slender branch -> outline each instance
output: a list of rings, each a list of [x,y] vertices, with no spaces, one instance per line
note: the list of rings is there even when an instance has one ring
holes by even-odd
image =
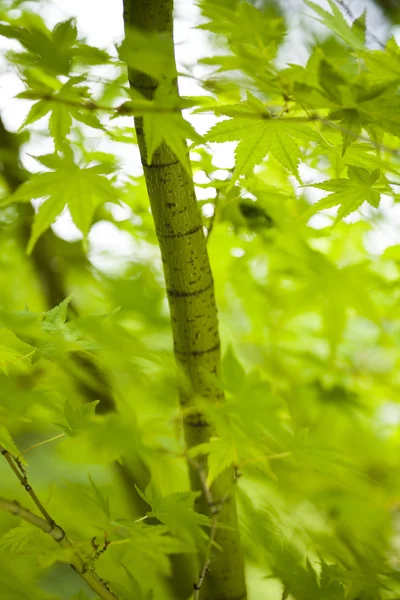
[[[105,112],[110,113],[114,116],[133,116],[138,114],[157,113],[180,113],[183,107],[171,105],[162,106],[150,101],[135,102],[127,100],[118,106],[114,107],[100,104],[94,100],[90,99],[84,102],[65,97],[60,95],[48,93],[42,93],[31,90],[26,90],[21,97],[29,100],[38,101],[53,102],[74,108],[82,109],[91,112]]]
[[[203,114],[212,114],[249,119],[259,120],[284,121],[290,123],[305,123],[319,122],[325,126],[338,131],[352,137],[354,141],[359,141],[368,143],[377,150],[389,153],[395,156],[400,156],[400,150],[377,143],[367,137],[358,134],[337,124],[323,116],[316,113],[312,113],[306,116],[275,116],[265,112],[259,112],[236,110],[229,108],[229,115],[224,115],[220,108],[216,107],[213,111],[208,107],[204,110],[197,109],[196,112]],[[34,100],[41,100],[60,104],[92,112],[103,112],[112,113],[112,116],[136,116],[150,113],[157,114],[164,113],[171,114],[175,113],[180,114],[182,109],[180,106],[161,106],[150,102],[146,103],[136,103],[128,101],[116,107],[107,106],[99,104],[92,100],[85,102],[76,101],[56,95],[35,93],[27,99]]]
[[[194,585],[194,600],[198,600],[200,596],[200,590],[202,586],[204,580],[208,572],[211,561],[211,552],[214,542],[217,529],[218,517],[216,513],[212,519],[212,524],[206,552],[204,562],[200,572],[199,577],[197,581]]]
[[[55,523],[45,508],[28,482],[25,470],[20,459],[15,457],[2,446],[0,444],[0,452],[4,457],[13,471],[16,476],[19,480],[21,484],[30,496],[32,500],[35,504],[45,519],[48,523],[52,524]]]
[[[56,542],[61,542],[65,537],[65,533],[62,528],[55,524],[51,524],[45,519],[31,512],[30,510],[23,507],[15,500],[11,501],[4,498],[0,498],[0,508],[20,517],[51,536]]]
[[[108,588],[107,584],[100,580],[94,571],[74,548],[74,546],[67,536],[65,532],[51,517],[40,501],[31,487],[27,479],[26,473],[20,460],[16,458],[2,446],[0,444],[0,452],[4,457],[24,488],[28,493],[43,517],[36,515],[29,510],[23,507],[16,501],[11,501],[4,498],[0,498],[0,508],[20,517],[51,536],[61,547],[71,550],[70,565],[73,570],[82,577],[93,591],[103,600],[118,600],[116,595]]]
[[[198,579],[194,584],[194,600],[199,600],[200,596],[200,590],[203,584],[205,577],[207,576],[212,559],[212,549],[214,544],[218,526],[218,519],[220,511],[227,500],[232,491],[231,489],[228,489],[223,497],[217,502],[215,500],[211,489],[207,483],[207,477],[206,472],[198,462],[191,457],[187,455],[188,463],[195,469],[198,474],[201,486],[209,508],[212,518],[210,533],[204,558],[200,571]],[[237,475],[233,482],[236,483]]]
[[[194,459],[186,453],[186,457],[187,461],[194,469],[198,474],[201,486],[202,489],[211,513],[213,513],[214,499],[211,491],[207,483],[207,478],[206,471],[202,467],[199,462]]]

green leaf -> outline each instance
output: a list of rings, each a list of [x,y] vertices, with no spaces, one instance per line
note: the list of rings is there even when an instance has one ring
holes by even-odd
[[[70,600],[90,600],[89,596],[82,590],[79,591],[79,592],[70,598]]]
[[[338,35],[348,44],[355,49],[360,49],[363,47],[364,39],[364,32],[360,21],[360,26],[352,27],[348,25],[336,3],[332,0],[328,0],[328,2],[332,12],[328,12],[319,5],[309,0],[304,0],[305,4],[321,17],[319,21],[325,25],[329,30]]]
[[[94,496],[98,505],[101,509],[104,514],[107,518],[111,519],[110,505],[109,498],[105,496],[95,483],[92,478],[90,474],[88,474],[89,481],[94,494]]]
[[[343,86],[347,86],[347,82],[327,60],[321,59],[319,66],[318,79],[320,85],[323,89],[327,97],[333,102],[340,105],[342,104],[342,95],[340,87]]]
[[[173,58],[173,48],[171,38],[169,34],[165,32],[152,32],[148,31],[145,33],[133,27],[128,27],[125,38],[118,50],[121,59],[127,63],[129,67],[146,74],[159,81],[164,80],[172,82],[176,76],[176,72]]]
[[[20,186],[14,194],[7,198],[7,203],[14,202],[28,202],[36,198],[44,198],[35,217],[30,240],[28,246],[28,253],[30,253],[39,237],[54,221],[68,205],[74,222],[86,237],[89,230],[95,210],[101,204],[107,202],[118,202],[117,192],[106,177],[97,173],[97,167],[91,167],[81,168],[70,160],[64,158],[57,169],[52,172],[39,173],[34,175],[25,183]]]
[[[73,55],[74,59],[77,63],[81,63],[85,65],[91,65],[95,66],[98,65],[109,64],[111,58],[109,54],[104,50],[100,48],[82,43],[80,43],[74,47],[73,51]]]
[[[60,104],[53,103],[49,124],[51,134],[54,139],[55,149],[57,150],[61,150],[66,140],[71,128],[72,122],[72,118],[68,108]]]
[[[331,568],[331,566],[322,561],[321,566],[320,582],[319,583],[321,591],[321,595],[324,599],[329,600],[345,600],[345,593],[343,585],[336,579],[337,575],[337,568]]]
[[[72,406],[70,402],[67,400],[64,406],[64,413],[65,423],[53,423],[62,428],[65,433],[71,437],[73,437],[82,430],[84,430],[93,420],[95,413],[96,406],[99,404],[99,400],[91,401],[80,405],[76,408]]]
[[[180,112],[174,113],[162,113],[153,112],[151,113],[145,113],[143,117],[143,129],[146,143],[147,155],[147,161],[151,165],[155,151],[164,142],[165,142],[185,168],[191,173],[186,139],[190,139],[196,141],[200,140],[199,136],[191,124],[183,118]],[[156,92],[154,109],[157,105],[157,101],[164,99],[164,103],[171,107],[175,106],[174,96],[170,97],[166,97],[161,86]]]
[[[64,211],[67,201],[68,201],[67,194],[63,194],[63,189],[54,190],[55,192],[54,196],[50,196],[51,192],[52,186],[46,186],[49,191],[48,197],[51,197],[51,201],[45,201],[41,204],[37,213],[36,213],[32,228],[31,236],[28,243],[27,249],[27,253],[31,254],[36,242],[43,232],[51,226],[59,215]],[[32,178],[27,184],[27,188],[30,182],[40,185],[39,174],[36,178],[36,181],[32,182]],[[35,193],[33,190],[25,189],[22,192]],[[18,201],[21,196],[17,196],[16,202]],[[28,201],[27,197],[24,201]]]
[[[354,166],[348,166],[348,173],[349,179],[334,179],[310,186],[323,190],[333,192],[315,204],[306,214],[310,216],[323,209],[334,207],[340,205],[337,218],[339,220],[359,209],[365,201],[375,208],[379,208],[380,196],[380,192],[372,187],[379,177],[380,173],[379,168],[371,172],[363,168]]]
[[[48,114],[51,109],[51,103],[47,101],[41,101],[43,100],[37,102],[32,105],[29,112],[27,116],[20,127],[20,131],[28,125],[33,123],[39,120]]]
[[[36,551],[38,564],[40,568],[45,569],[49,567],[57,562],[65,563],[66,565],[71,564],[75,552],[74,548],[70,548],[56,547],[55,550],[53,546],[53,548],[46,548],[45,551],[40,552],[40,549]]]
[[[40,531],[29,524],[24,523],[20,526],[11,529],[0,538],[0,549],[12,555],[21,553],[28,546],[33,543],[36,546],[42,535]]]
[[[35,349],[30,345],[20,340],[11,330],[5,329],[0,329],[0,371],[7,375],[17,371],[23,371],[29,368],[30,363],[30,359],[33,355]]]
[[[18,449],[10,433],[4,425],[0,424],[0,445],[2,446],[15,457],[19,455]]]
[[[367,10],[365,9],[361,15],[354,20],[350,30],[354,33],[357,38],[361,37],[362,44],[365,45],[366,41],[367,31],[367,25],[366,21],[367,15]]]
[[[283,119],[275,119],[267,116],[263,119],[235,118],[218,123],[207,133],[206,140],[210,142],[221,142],[241,140],[235,151],[236,163],[231,183],[231,187],[239,176],[247,173],[262,161],[265,156],[269,153],[286,169],[299,179],[298,166],[301,156],[300,148],[296,138],[302,138],[307,139],[309,134],[306,128],[287,122]]]
[[[128,578],[129,582],[129,590],[131,595],[139,600],[144,600],[144,597],[143,592],[140,585],[137,580],[128,568],[123,564],[122,565],[122,566]]]
[[[44,323],[50,325],[50,330],[55,330],[61,328],[65,323],[67,319],[68,306],[73,296],[72,294],[66,298],[57,306],[44,313],[43,320]]]
[[[394,38],[391,38],[388,42],[384,50],[371,50],[365,48],[357,54],[364,60],[370,76],[374,82],[381,83],[385,83],[389,84],[400,79],[400,49]]]
[[[55,170],[63,165],[63,157],[58,154],[45,154],[47,155],[31,156],[41,164],[51,170]],[[64,148],[65,151],[65,145]]]
[[[77,29],[76,20],[72,18],[65,21],[57,23],[53,31],[52,37],[54,44],[60,47],[64,47],[68,48],[75,44],[77,40]]]
[[[140,496],[150,505],[152,510],[147,514],[158,519],[170,529],[177,537],[190,546],[194,543],[203,543],[206,538],[205,533],[202,528],[204,526],[210,526],[211,522],[209,518],[194,511],[193,507],[195,498],[200,494],[197,492],[178,492],[163,496],[152,482],[146,489],[144,493],[136,488]]]
[[[342,156],[344,155],[349,145],[353,142],[357,141],[361,133],[362,128],[361,123],[360,116],[357,110],[353,109],[341,109],[330,114],[330,119],[335,120],[340,120],[340,130],[343,142],[342,152]]]
[[[245,382],[245,371],[233,351],[232,345],[229,345],[223,358],[222,365],[222,370],[224,382],[227,389],[235,393],[239,393]]]
[[[212,438],[210,442],[201,444],[195,447],[191,453],[194,456],[207,454],[207,460],[208,469],[207,478],[207,485],[211,486],[221,473],[222,473],[227,469],[232,467],[232,464],[237,464],[237,454],[235,445],[231,439],[217,438]]]

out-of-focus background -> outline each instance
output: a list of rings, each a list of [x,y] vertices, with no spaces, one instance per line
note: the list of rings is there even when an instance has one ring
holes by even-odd
[[[211,417],[234,423],[234,442],[222,426],[221,455],[237,462],[242,473],[238,493],[242,537],[247,559],[249,599],[284,599],[286,585],[296,600],[325,599],[316,582],[323,555],[332,567],[330,574],[352,589],[351,599],[388,600],[386,575],[391,572],[390,585],[397,591],[400,546],[399,525],[400,356],[399,349],[400,209],[391,197],[383,195],[379,209],[365,205],[332,227],[337,208],[323,210],[305,223],[301,213],[326,193],[304,185],[346,174],[347,162],[357,160],[357,139],[343,158],[340,131],[323,130],[328,156],[321,156],[312,148],[299,167],[302,185],[270,156],[251,176],[228,188],[236,143],[210,144],[192,151],[196,194],[210,235],[208,243],[218,301],[227,407]],[[149,508],[135,490],[154,481],[165,496],[188,489],[179,414],[169,318],[159,253],[130,117],[113,120],[100,116],[114,138],[81,122],[74,122],[69,139],[79,160],[107,165],[121,201],[99,205],[86,242],[66,209],[38,241],[30,257],[25,253],[34,214],[30,203],[0,209],[0,304],[5,325],[0,342],[0,444],[11,445],[8,431],[29,462],[29,480],[51,511],[88,553],[91,539],[110,531],[111,546],[98,561],[98,570],[107,579],[128,583],[127,565],[144,592],[153,587],[155,600],[176,600],[179,585],[191,589],[194,575],[182,568],[182,555],[192,555],[195,544],[175,520],[170,531],[139,521]],[[0,600],[87,600],[78,594],[82,583],[62,562],[63,556],[9,516],[0,514]],[[0,138],[1,190],[4,196],[24,182],[30,173],[47,169],[34,158],[54,151],[47,116],[19,131],[32,102],[14,97],[25,88],[6,52],[20,49],[18,42],[0,37]],[[316,40],[325,57],[347,61],[351,51],[316,20],[312,9],[300,0],[252,3],[274,15],[278,42],[278,66],[305,65]],[[229,51],[219,38],[195,26],[205,21],[196,2],[176,1],[175,39],[182,95],[210,94],[214,68],[198,61]],[[122,2],[111,0],[37,1],[24,4],[43,16],[49,27],[73,16],[81,37],[114,55],[123,35]],[[348,23],[367,9],[367,47],[380,50],[392,34],[400,41],[400,10],[396,0],[353,1],[340,6]],[[118,75],[125,86],[127,73],[105,65],[88,68],[94,98],[107,105],[121,99],[112,83]],[[0,465],[1,495],[27,502],[7,465]],[[202,134],[218,120],[207,113],[188,116]],[[68,306],[37,318],[72,294]],[[287,34],[281,42],[281,23],[285,23]],[[364,584],[374,592],[362,597]],[[230,94],[229,80],[220,95]]]

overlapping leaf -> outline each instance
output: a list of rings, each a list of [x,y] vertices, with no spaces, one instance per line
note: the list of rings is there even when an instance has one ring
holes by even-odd
[[[33,175],[26,183],[22,184],[14,194],[6,199],[6,203],[17,202],[27,202],[39,198],[44,198],[35,217],[30,240],[28,246],[28,252],[31,252],[37,240],[40,236],[68,206],[75,224],[82,232],[85,237],[89,230],[95,210],[101,204],[107,202],[116,202],[118,198],[116,190],[104,174],[104,168],[100,165],[81,168],[69,158],[52,155],[37,157],[41,163],[55,170],[48,172],[44,172]]]
[[[376,169],[370,172],[361,167],[349,166],[348,171],[349,179],[342,178],[311,185],[313,187],[330,192],[330,194],[315,204],[307,214],[309,216],[321,210],[334,207],[340,205],[337,217],[337,219],[341,219],[359,209],[365,201],[375,208],[379,208],[380,196],[380,191],[373,186],[380,177],[380,170]]]
[[[299,179],[298,166],[301,155],[301,150],[296,138],[308,137],[307,129],[281,120],[271,118],[266,114],[264,119],[236,118],[218,123],[210,129],[206,137],[207,141],[214,142],[239,141],[235,154],[235,169],[233,174],[232,183],[240,176],[249,172],[264,159],[267,154],[271,154],[283,167]]]
[[[137,488],[138,492],[145,502],[151,506],[151,510],[147,515],[156,517],[164,524],[181,540],[191,546],[194,542],[198,544],[206,539],[206,535],[202,527],[210,524],[210,519],[202,514],[195,512],[193,507],[195,498],[199,495],[195,492],[178,492],[163,496],[151,483],[146,489],[145,494]]]

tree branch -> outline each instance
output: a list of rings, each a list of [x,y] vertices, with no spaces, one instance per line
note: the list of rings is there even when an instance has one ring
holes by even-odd
[[[205,577],[207,576],[212,559],[212,548],[214,544],[217,531],[219,514],[224,504],[233,490],[228,489],[223,497],[217,503],[215,500],[211,489],[207,483],[207,476],[205,471],[200,464],[191,457],[187,455],[187,460],[197,472],[200,480],[201,486],[209,508],[212,517],[212,521],[208,543],[198,579],[194,584],[194,600],[199,600],[200,596],[200,590],[203,584]],[[236,483],[236,477],[233,482]]]
[[[228,116],[233,118],[237,118],[260,120],[285,121],[289,123],[307,123],[318,122],[325,126],[352,137],[354,141],[359,141],[368,143],[377,150],[389,153],[395,156],[400,156],[400,150],[377,143],[365,136],[357,134],[350,130],[338,125],[324,116],[317,113],[312,113],[306,116],[287,116],[271,115],[265,112],[235,110],[234,108],[229,107],[229,114],[225,114],[223,110],[216,106],[213,110],[208,107],[203,110],[197,109],[196,112],[202,114],[213,113],[217,116]],[[55,95],[34,93],[32,97],[24,96],[30,100],[40,100],[48,102],[53,102],[64,105],[91,112],[95,111],[111,113],[112,117],[123,116],[134,116],[150,114],[172,113],[181,114],[181,106],[163,106],[149,102],[145,104],[135,103],[128,101],[116,107],[101,105],[92,100],[84,102],[77,101]]]
[[[91,589],[103,600],[118,600],[116,595],[108,588],[107,584],[101,581],[93,570],[76,550],[64,531],[51,517],[40,501],[32,488],[28,482],[26,473],[20,461],[16,458],[2,446],[0,444],[0,452],[5,458],[11,468],[43,516],[43,517],[36,515],[29,510],[23,507],[16,501],[11,501],[4,498],[0,498],[0,508],[20,517],[51,536],[60,546],[71,550],[71,560],[70,565],[73,570],[84,579]]]

